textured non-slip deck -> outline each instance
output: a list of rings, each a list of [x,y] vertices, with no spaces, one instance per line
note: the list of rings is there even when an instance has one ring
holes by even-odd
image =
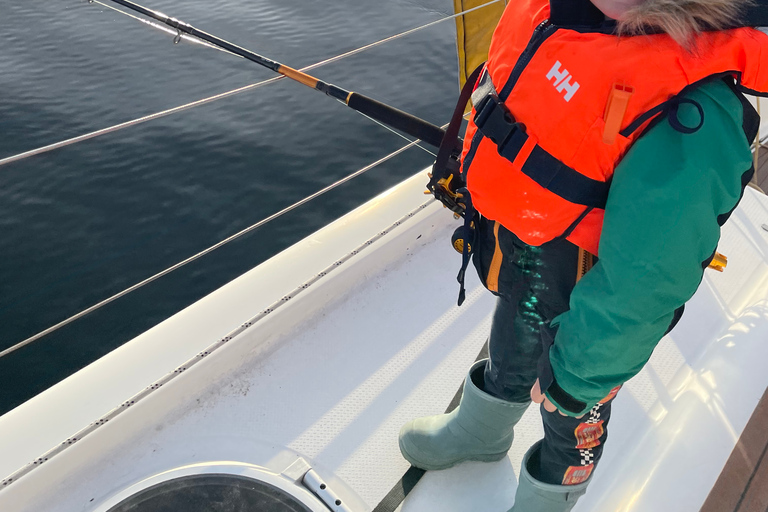
[[[370,512],[409,468],[397,446],[398,429],[409,419],[444,412],[487,338],[494,299],[469,272],[466,304],[457,308],[455,277],[460,258],[447,243],[457,223],[438,205],[424,209],[388,232],[386,228],[422,202],[423,179],[419,176],[407,189],[395,190],[246,275],[11,413],[0,418],[0,465],[12,471],[52,446],[70,439],[73,443],[0,491],[1,512],[107,512],[112,503],[139,484],[172,472],[224,464],[247,466],[277,478],[302,457],[353,512]],[[593,483],[573,512],[696,512],[701,508],[768,385],[768,230],[768,198],[750,189],[724,229],[719,249],[730,258],[726,273],[708,272],[677,327],[661,342],[643,371],[625,385],[615,402],[608,443]],[[538,409],[531,406],[516,429],[515,442],[507,458],[494,463],[465,463],[444,471],[427,472],[402,505],[402,512],[506,512],[513,502],[522,455],[543,433]],[[374,234],[389,233],[294,298],[291,293],[302,281],[344,257]],[[210,354],[204,348],[274,302],[284,296],[285,304]],[[80,417],[86,425],[122,402],[127,410],[75,441],[66,422]],[[137,403],[125,400],[174,368],[184,373]],[[39,440],[51,440],[36,454],[17,449],[18,439]],[[189,353],[205,355],[203,362],[185,368]],[[758,456],[751,468],[762,468]]]

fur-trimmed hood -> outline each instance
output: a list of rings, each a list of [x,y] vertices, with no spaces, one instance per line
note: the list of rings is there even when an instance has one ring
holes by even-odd
[[[664,32],[681,42],[688,42],[693,34],[706,30],[716,30],[744,26],[768,26],[768,0],[646,0],[630,10],[619,20],[620,32],[627,34],[636,34],[643,33],[650,29]]]

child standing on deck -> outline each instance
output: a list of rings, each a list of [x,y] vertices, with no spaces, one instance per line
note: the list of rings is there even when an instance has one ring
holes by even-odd
[[[489,342],[490,357],[471,366],[460,406],[449,414],[418,419],[405,424],[399,437],[402,455],[417,468],[444,469],[466,460],[492,461],[504,458],[513,441],[513,428],[532,401],[540,403],[546,436],[527,451],[512,512],[568,512],[585,492],[603,451],[612,402],[623,383],[639,372],[662,337],[674,327],[715,254],[721,227],[735,207],[754,172],[750,149],[760,118],[741,93],[768,94],[768,35],[750,27],[767,25],[768,3],[731,0],[520,0],[509,2],[493,37],[488,61],[473,96],[474,109],[465,138],[461,172],[477,213],[473,261],[485,286],[498,297]]]

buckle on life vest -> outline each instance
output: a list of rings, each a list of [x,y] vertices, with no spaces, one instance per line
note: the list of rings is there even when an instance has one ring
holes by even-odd
[[[610,183],[593,179],[582,174],[561,162],[537,144],[533,148],[519,170],[542,187],[572,203],[594,208],[605,209]],[[494,92],[486,96],[476,106],[475,123],[480,133],[496,145],[499,155],[513,163],[529,138],[524,124],[516,122],[504,104]]]
[[[495,94],[490,94],[484,98],[476,108],[476,114],[474,121],[479,131],[496,145],[500,155],[510,161],[514,161],[516,157],[528,139],[524,124],[515,121],[513,117],[504,104]]]
[[[464,216],[468,200],[468,193],[464,187],[466,186],[460,176],[458,160],[453,158],[449,161],[448,172],[441,177],[434,168],[432,172],[428,174],[430,181],[427,186],[428,190],[424,194],[433,194],[435,198],[457,215]]]
[[[469,199],[461,173],[461,165],[459,160],[461,155],[461,141],[458,136],[465,108],[472,94],[472,89],[485,67],[483,63],[474,70],[463,87],[458,101],[435,160],[427,187],[427,194],[432,194],[456,215],[465,216]]]

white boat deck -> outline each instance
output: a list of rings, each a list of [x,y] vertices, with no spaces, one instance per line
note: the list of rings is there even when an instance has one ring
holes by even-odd
[[[423,173],[390,191],[243,276],[0,419],[0,511],[105,511],[122,490],[154,475],[183,466],[216,461],[231,461],[259,466],[279,474],[303,456],[352,511],[372,511],[409,467],[398,452],[397,435],[401,425],[412,417],[443,412],[484,343],[489,330],[493,297],[482,289],[471,271],[466,305],[456,308],[458,257],[447,242],[457,222],[435,202],[422,209]],[[726,273],[709,272],[678,327],[662,341],[647,367],[623,389],[615,403],[605,453],[592,485],[575,511],[696,511],[701,507],[768,383],[768,230],[768,198],[750,189],[724,231],[719,251],[730,257]],[[465,463],[446,471],[428,472],[400,508],[404,511],[506,511],[512,504],[522,454],[542,433],[538,410],[532,406],[516,430],[516,440],[508,458],[496,463]],[[25,466],[48,451],[41,464]],[[396,225],[408,211],[415,214]]]

